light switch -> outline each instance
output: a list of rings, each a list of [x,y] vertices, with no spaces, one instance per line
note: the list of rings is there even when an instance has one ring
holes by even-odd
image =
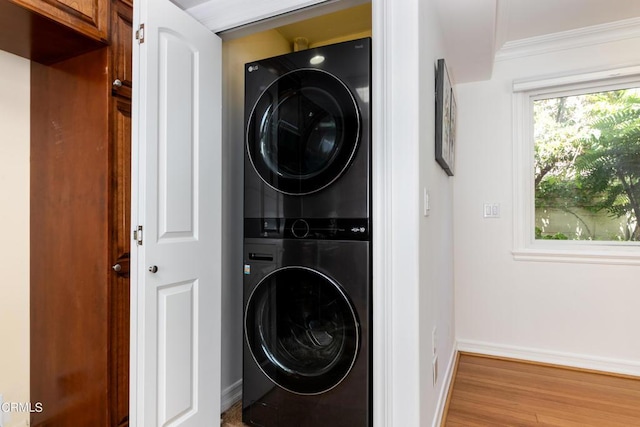
[[[426,218],[427,217],[429,216],[430,206],[430,200],[429,193],[426,188],[423,188],[423,214]]]
[[[483,214],[484,218],[499,218],[500,216],[500,204],[496,203],[484,203],[484,205]]]

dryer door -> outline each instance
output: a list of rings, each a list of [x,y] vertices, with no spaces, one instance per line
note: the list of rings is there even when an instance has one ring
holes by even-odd
[[[334,182],[348,167],[358,147],[360,136],[360,115],[356,101],[349,89],[337,78],[328,72],[318,69],[297,69],[281,76],[264,91],[252,109],[247,125],[246,148],[253,167],[264,182],[271,187],[285,194],[303,195],[319,191]]]
[[[257,285],[247,302],[245,312],[245,337],[253,358],[264,374],[280,387],[297,394],[319,394],[334,388],[345,378],[353,366],[359,350],[359,323],[353,307],[341,287],[330,278],[315,270],[304,267],[285,267],[272,272]]]

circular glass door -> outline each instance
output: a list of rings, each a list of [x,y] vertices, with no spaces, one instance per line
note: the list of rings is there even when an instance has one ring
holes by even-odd
[[[274,189],[287,194],[308,194],[323,189],[337,179],[347,168],[357,149],[360,136],[360,115],[355,99],[347,87],[338,79],[331,74],[317,69],[299,69],[283,75],[264,91],[252,109],[247,125],[247,152],[254,168],[263,181]]]
[[[359,325],[355,311],[340,286],[322,273],[305,267],[286,267],[270,273],[258,284],[247,301],[245,312],[245,337],[253,358],[265,375],[282,388],[298,394],[320,394],[336,386],[346,377],[357,357],[359,345]]]

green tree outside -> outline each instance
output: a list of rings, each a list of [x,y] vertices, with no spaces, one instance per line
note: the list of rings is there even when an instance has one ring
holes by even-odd
[[[536,239],[569,239],[640,241],[640,228],[637,221],[640,216],[640,88],[628,89],[539,100],[534,102],[535,174],[535,201],[536,215],[542,222],[536,229]],[[594,224],[608,220],[612,221],[617,231],[604,236],[597,234]],[[570,224],[551,224],[552,212],[563,212],[565,217],[574,218]]]

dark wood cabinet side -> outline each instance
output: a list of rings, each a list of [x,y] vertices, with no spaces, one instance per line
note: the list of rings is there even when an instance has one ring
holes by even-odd
[[[32,413],[31,426],[106,426],[108,413],[107,394],[107,352],[109,340],[108,317],[109,244],[107,199],[109,188],[109,155],[108,132],[109,120],[108,77],[104,72],[108,58],[108,50],[104,48],[49,66],[31,63],[31,153],[30,284],[31,401],[43,403],[43,413]]]

